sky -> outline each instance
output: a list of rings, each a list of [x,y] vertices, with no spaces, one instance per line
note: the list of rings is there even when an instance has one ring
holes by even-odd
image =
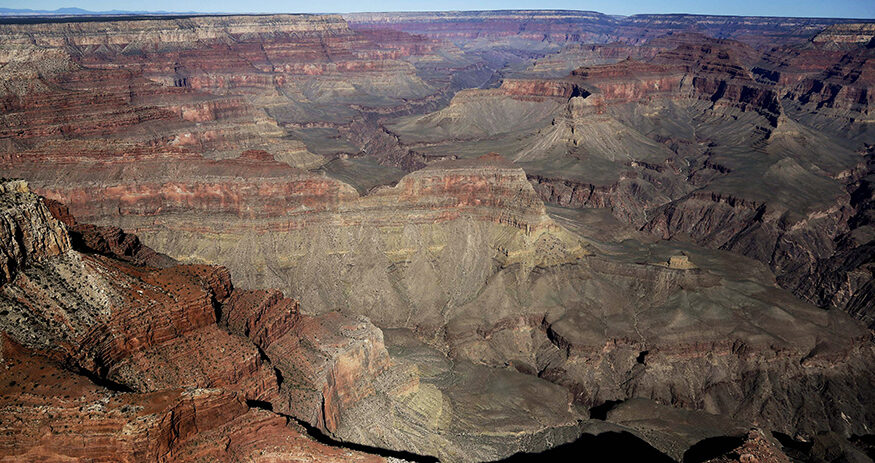
[[[441,0],[419,1],[385,0],[320,0],[316,1],[286,0],[259,0],[254,2],[245,0],[151,0],[147,2],[126,0],[0,0],[0,7],[51,10],[64,7],[76,7],[94,11],[114,10],[185,11],[243,13],[306,13],[378,11],[434,11],[457,10],[524,9],[558,9],[591,10],[609,14],[628,15],[639,13],[677,13],[772,16],[875,18],[875,0],[639,0]]]

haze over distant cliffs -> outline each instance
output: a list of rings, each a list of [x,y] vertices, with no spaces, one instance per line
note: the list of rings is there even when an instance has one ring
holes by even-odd
[[[0,23],[0,178],[0,208],[0,345],[6,373],[0,384],[0,460],[213,461],[534,461],[588,452],[597,461],[864,461],[871,457],[875,416],[875,276],[875,161],[875,23],[858,20],[661,15],[612,16],[580,11],[487,11],[329,15],[184,15],[160,17],[8,18]]]

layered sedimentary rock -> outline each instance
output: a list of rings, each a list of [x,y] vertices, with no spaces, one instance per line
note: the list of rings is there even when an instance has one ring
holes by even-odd
[[[442,353],[421,343],[408,331],[391,331],[385,340],[382,332],[362,318],[348,318],[334,312],[316,317],[297,313],[297,302],[284,298],[276,291],[250,291],[236,293],[223,307],[223,319],[233,333],[247,334],[271,360],[281,379],[281,392],[289,397],[290,413],[343,440],[422,455],[434,455],[445,461],[490,461],[519,452],[545,451],[548,442],[560,443],[572,440],[580,434],[578,422],[585,417],[571,409],[571,395],[562,388],[524,374],[465,363],[455,364]]]
[[[38,262],[42,259],[62,254],[70,249],[70,241],[63,224],[56,220],[43,204],[30,201],[21,201],[30,194],[26,182],[19,180],[8,181],[4,180],[0,184],[0,193],[4,201],[1,206],[3,220],[0,237],[2,245],[0,249],[0,285],[12,280],[25,264]]]
[[[299,303],[274,290],[251,291],[234,289],[224,268],[204,266],[169,265],[161,269],[116,259],[113,248],[92,248],[93,234],[104,238],[107,228],[81,225],[68,214],[61,217],[86,236],[72,243],[89,255],[70,249],[66,230],[22,181],[3,183],[4,221],[19,220],[22,211],[41,211],[43,215],[28,215],[30,227],[20,240],[31,251],[49,235],[68,245],[39,256],[31,252],[0,290],[0,321],[9,359],[39,355],[38,365],[49,365],[58,381],[50,386],[87,385],[83,398],[70,393],[43,422],[58,429],[43,440],[29,441],[42,421],[28,423],[22,413],[38,413],[30,396],[19,396],[18,387],[31,387],[27,371],[11,380],[8,413],[20,417],[9,421],[4,453],[26,460],[36,455],[64,455],[78,459],[84,455],[64,448],[102,441],[98,458],[132,460],[186,461],[207,458],[223,460],[259,451],[273,460],[310,455],[318,461],[335,461],[351,454],[341,449],[325,450],[288,423],[290,416],[337,438],[398,451],[438,456],[447,461],[494,460],[519,452],[545,450],[547,442],[566,442],[579,436],[582,414],[572,409],[572,396],[560,387],[524,374],[469,364],[455,365],[441,353],[405,340],[410,346],[390,356],[381,331],[365,319],[331,312],[316,316],[301,312]],[[475,407],[488,408],[503,418],[485,416],[471,422]],[[83,414],[82,402],[104,403],[99,413]],[[470,383],[487,380],[497,389],[486,392]],[[141,246],[132,257],[156,257],[155,252]],[[217,439],[228,443],[223,451],[209,444]],[[165,436],[161,431],[167,422],[175,434]],[[54,203],[56,213],[65,214],[66,209]],[[418,188],[437,187],[422,181]]]
[[[283,287],[316,313],[336,308],[349,315],[366,316],[382,327],[413,329],[440,351],[429,356],[511,369],[565,386],[577,404],[587,407],[638,397],[674,406],[730,415],[786,434],[865,433],[871,397],[851,391],[871,391],[867,365],[873,355],[868,332],[840,312],[825,312],[800,302],[768,282],[775,280],[767,268],[696,248],[674,249],[669,246],[578,236],[588,230],[574,214],[559,221],[548,216],[524,172],[491,155],[478,160],[446,161],[406,176],[394,187],[380,188],[361,198],[347,185],[323,190],[324,196],[275,196],[285,209],[260,208],[241,214],[233,207],[211,222],[185,220],[217,202],[194,203],[187,195],[175,205],[179,218],[156,223],[152,216],[128,215],[125,221],[158,247],[178,258],[231,262],[232,273],[251,284]],[[435,396],[465,402],[439,382],[423,389],[423,376],[386,364],[367,344],[343,344],[340,364],[360,365],[363,358],[374,361],[370,376],[350,376],[336,363],[308,360],[320,373],[300,384],[286,378],[299,368],[286,360],[284,335],[296,306],[265,292],[251,315],[222,308],[230,328],[255,340],[284,377],[280,392],[298,404],[326,404],[293,412],[346,440],[455,459],[466,452],[484,459],[497,455],[495,447],[510,448],[507,440],[462,442],[441,432],[458,428],[452,412],[446,423],[424,421],[399,433],[364,421],[370,416],[405,416],[404,423],[416,423],[435,412]],[[569,441],[577,431],[564,425],[553,404],[554,435]],[[371,385],[340,394],[330,385],[348,382],[353,377]],[[336,325],[335,331],[367,333],[353,323]],[[128,210],[135,211],[153,200],[139,194]],[[334,347],[329,331],[310,335]],[[482,373],[467,370],[454,374],[468,379]],[[208,242],[201,238],[205,225],[213,232]],[[355,400],[363,394],[372,394],[379,401]],[[812,393],[825,387],[831,392],[825,396]],[[507,378],[510,385],[523,380]]]
[[[824,27],[834,21],[666,16],[619,18],[576,12],[495,13],[351,17],[352,28],[337,16],[216,17],[4,25],[0,173],[25,177],[49,201],[43,206],[18,183],[6,183],[1,325],[8,338],[54,363],[124,392],[97,391],[137,405],[165,396],[149,416],[128,413],[120,422],[110,406],[106,442],[127,419],[158,420],[213,408],[229,411],[162,448],[164,458],[243,458],[264,450],[267,460],[322,451],[285,417],[307,423],[334,439],[451,461],[486,461],[619,434],[659,458],[696,459],[718,438],[721,458],[782,458],[778,449],[814,442],[809,451],[850,455],[870,437],[873,418],[872,333],[837,307],[871,325],[871,65],[865,25]],[[57,450],[48,442],[13,438],[6,448],[29,456]],[[120,454],[146,455],[138,430]],[[31,435],[25,422],[16,422],[8,435]],[[210,455],[210,441],[228,442],[229,450]],[[80,401],[59,405],[78,420]],[[804,303],[781,286],[827,309]],[[12,391],[16,403],[32,399]]]
[[[2,350],[4,377],[2,388],[0,453],[4,461],[25,462],[38,460],[57,461],[146,461],[169,462],[222,461],[283,461],[298,460],[336,462],[351,461],[374,462],[385,461],[378,457],[319,444],[306,436],[302,428],[289,425],[286,418],[267,411],[249,408],[239,395],[218,389],[174,389],[145,393],[119,393],[94,384],[84,377],[59,368],[55,364],[3,337]]]
[[[17,277],[3,285],[4,331],[17,342],[31,349],[43,351],[56,361],[143,392],[170,388],[180,384],[189,384],[201,387],[220,386],[240,392],[246,399],[261,399],[276,391],[272,372],[263,365],[256,349],[243,340],[218,329],[214,305],[230,295],[231,285],[227,272],[207,267],[170,267],[166,269],[139,268],[98,255],[84,255],[72,251],[68,248],[58,250],[44,259],[29,261]],[[47,214],[34,220],[34,229],[52,232],[61,242],[69,243],[67,232],[31,192],[5,193],[4,200],[42,211]],[[221,352],[224,362],[215,365],[203,358],[193,357],[187,354],[198,345]],[[179,365],[174,369],[150,368],[165,363]],[[24,234],[25,242],[40,243],[39,239]]]
[[[446,305],[470,298],[491,273],[495,262],[503,266],[519,264],[529,269],[541,265],[556,265],[586,253],[579,243],[548,218],[522,172],[499,157],[485,157],[479,160],[449,162],[409,174],[393,187],[379,188],[363,198],[348,185],[327,177],[300,172],[293,176],[286,174],[272,161],[265,188],[239,190],[236,176],[215,176],[207,188],[203,172],[191,171],[191,176],[157,189],[123,185],[108,187],[107,206],[92,202],[82,208],[90,221],[117,223],[115,216],[101,214],[105,210],[127,210],[121,223],[170,256],[205,262],[226,263],[239,282],[262,287],[276,287],[296,296],[312,311],[322,312],[343,307],[351,313],[366,314],[385,326],[412,327],[405,320],[414,320],[419,327],[439,328]],[[74,205],[77,191],[43,191],[51,197]],[[248,191],[267,202],[258,208],[253,200],[229,200]],[[157,208],[176,210],[174,219],[154,221]],[[214,238],[206,241],[200,235],[209,229]],[[468,235],[466,242],[454,239],[458,234]],[[426,289],[416,282],[432,281]],[[185,218],[211,216],[197,221]],[[387,274],[385,268],[395,268],[394,274]],[[371,309],[384,306],[379,315]]]
[[[12,164],[57,156],[78,161],[107,162],[120,157],[169,157],[192,152],[213,157],[234,157],[248,149],[266,149],[279,160],[295,166],[316,167],[325,161],[315,154],[357,153],[362,149],[355,134],[341,134],[366,109],[398,106],[406,108],[441,98],[443,92],[467,83],[467,79],[486,80],[483,61],[465,56],[451,45],[398,32],[353,32],[339,16],[277,15],[273,16],[213,17],[115,21],[55,22],[2,25],[4,77],[2,137],[13,143],[3,147],[5,161]]]
[[[699,35],[679,34],[659,39],[658,52],[642,60],[628,59],[611,64],[581,67],[563,78],[544,79],[522,86],[509,79],[498,89],[459,93],[448,108],[427,115],[399,118],[385,125],[420,159],[428,160],[451,155],[468,156],[485,149],[504,153],[525,169],[540,197],[561,206],[610,208],[616,217],[668,239],[689,239],[708,247],[732,250],[768,263],[783,286],[818,304],[844,308],[868,321],[861,308],[869,298],[868,222],[849,219],[869,207],[851,197],[865,194],[859,183],[871,169],[869,113],[871,89],[868,69],[871,51],[863,46],[837,51],[820,39],[794,48],[776,48],[763,55],[739,42],[707,39]],[[532,101],[531,89],[578,88],[557,98]],[[838,298],[829,300],[810,291],[821,284],[840,289]]]
[[[142,268],[99,255],[83,255],[71,249],[66,229],[21,180],[2,182],[3,223],[28,224],[15,235],[3,237],[4,250],[16,245],[27,251],[11,278],[0,287],[0,320],[4,374],[2,394],[3,436],[0,452],[5,460],[68,459],[75,461],[239,461],[274,461],[292,458],[314,458],[318,461],[381,461],[375,457],[325,446],[314,441],[280,415],[248,407],[247,401],[283,404],[277,397],[277,376],[252,343],[217,326],[216,307],[231,296],[232,287],[225,270],[205,267]]]
[[[870,44],[875,34],[875,27],[870,23],[852,23],[848,24],[838,24],[826,28],[811,39],[813,43],[819,43],[839,45],[850,44],[854,45],[865,44]]]
[[[391,13],[358,13],[344,15],[354,29],[390,29],[442,38],[464,43],[469,42],[469,46],[483,46],[490,41],[504,45],[502,39],[512,38],[537,42],[572,42],[595,43],[611,40],[636,42],[654,38],[672,32],[699,30],[715,37],[740,39],[759,44],[771,44],[788,41],[804,41],[829,26],[837,23],[840,29],[844,23],[855,23],[852,19],[806,18],[779,18],[691,15],[663,15],[657,14],[616,17],[590,11],[527,10],[523,11],[499,11],[425,12]],[[540,49],[537,45],[529,46],[530,51]]]
[[[175,263],[172,259],[165,255],[156,252],[152,249],[142,244],[138,236],[128,233],[117,227],[105,226],[99,226],[81,223],[71,215],[67,206],[56,201],[44,200],[44,204],[48,207],[52,215],[65,225],[73,247],[79,251],[99,254],[140,265],[148,265],[154,267],[166,267]]]

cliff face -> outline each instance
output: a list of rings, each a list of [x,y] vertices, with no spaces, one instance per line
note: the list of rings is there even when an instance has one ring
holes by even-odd
[[[218,389],[171,389],[148,393],[119,393],[94,384],[86,378],[63,369],[4,337],[2,345],[3,362],[5,369],[3,389],[4,403],[1,409],[3,436],[0,440],[0,452],[8,462],[25,462],[37,459],[79,461],[154,461],[158,462],[237,461],[242,458],[252,461],[286,461],[300,459],[330,462],[354,461],[379,462],[382,458],[320,444],[308,437],[302,428],[287,424],[286,418],[268,411],[250,408],[239,395]]]
[[[448,301],[469,298],[492,271],[493,261],[505,266],[518,264],[530,269],[539,265],[556,265],[586,253],[579,243],[547,217],[542,204],[526,180],[524,172],[498,157],[485,157],[478,160],[449,162],[409,174],[392,187],[378,188],[363,198],[346,184],[324,176],[298,172],[269,161],[254,161],[244,183],[235,175],[210,175],[210,165],[191,164],[189,174],[161,187],[125,183],[103,187],[105,202],[85,201],[86,193],[62,188],[42,190],[45,195],[80,209],[88,220],[106,223],[120,223],[169,256],[202,262],[226,262],[237,280],[248,286],[277,287],[300,298],[310,310],[321,312],[344,306],[353,313],[366,314],[388,326],[439,327],[443,307]],[[421,292],[417,282],[424,278],[422,265],[438,266],[428,273],[439,290]],[[390,277],[381,269],[395,265],[398,273]],[[471,242],[457,241],[458,234],[470,235]],[[345,286],[346,297],[336,291],[338,283]],[[216,235],[217,239],[203,240],[205,231]],[[374,280],[356,278],[361,274],[372,274]],[[114,215],[120,210],[125,212],[121,223]]]
[[[23,181],[4,181],[1,193],[3,223],[19,225],[19,233],[2,237],[3,248],[24,250],[12,276],[0,288],[2,359],[5,370],[3,386],[3,436],[0,451],[9,461],[31,461],[36,458],[106,461],[232,461],[244,455],[257,459],[315,458],[319,461],[382,461],[376,457],[328,447],[307,437],[301,428],[290,427],[286,417],[249,407],[246,402],[289,404],[278,395],[278,379],[269,363],[248,340],[225,331],[217,324],[222,302],[235,296],[226,270],[203,266],[172,266],[165,269],[133,266],[113,258],[73,251],[66,229]],[[82,227],[68,216],[64,218],[75,227]],[[137,255],[148,254],[148,248],[139,248]],[[96,228],[86,228],[82,233],[86,236]],[[342,386],[355,388],[355,381]]]
[[[0,184],[0,194],[4,200],[1,205],[3,221],[0,231],[0,278],[0,285],[12,280],[24,265],[67,252],[70,248],[70,241],[64,226],[55,219],[44,205],[40,203],[27,202],[20,200],[31,194],[26,183],[19,180],[3,180]]]
[[[89,458],[126,460],[189,461],[206,458],[224,461],[254,453],[275,459],[306,457],[321,461],[376,458],[319,444],[302,434],[301,428],[288,422],[290,416],[339,438],[390,449],[438,456],[449,461],[491,460],[522,451],[543,450],[545,440],[565,442],[579,436],[578,414],[570,409],[571,396],[559,386],[516,372],[492,372],[482,365],[446,366],[441,374],[457,377],[451,385],[437,380],[420,370],[430,362],[452,365],[445,355],[431,349],[413,356],[401,350],[390,356],[381,331],[365,319],[332,312],[316,316],[301,312],[299,302],[284,297],[278,290],[234,290],[226,269],[201,265],[170,265],[162,269],[137,264],[136,257],[155,257],[154,251],[142,247],[132,256],[116,256],[114,248],[89,248],[95,236],[106,237],[108,228],[83,226],[67,214],[61,217],[82,233],[83,239],[72,241],[77,250],[25,260],[14,277],[0,288],[4,357],[12,379],[3,385],[8,401],[1,412],[20,419],[4,420],[3,453],[23,462],[37,455],[85,458],[79,449],[92,444]],[[20,210],[48,210],[23,182],[9,182],[13,187],[2,193],[4,202],[16,207],[4,212],[4,220],[10,221]],[[50,231],[66,238],[66,231],[52,215],[33,217],[27,250]],[[513,408],[519,415],[511,419],[483,416],[476,423],[467,419],[472,405],[494,409],[499,417]],[[487,393],[454,384],[485,378],[501,387]],[[457,186],[425,179],[406,188],[465,191]],[[53,373],[36,393],[24,393],[22,388],[31,388],[37,368]],[[28,413],[37,416],[60,388],[69,388],[64,398],[51,399],[51,412],[33,420],[22,420]],[[525,400],[528,405],[506,403],[507,394]],[[44,425],[53,430],[33,438]],[[93,403],[103,404],[97,410],[81,406]],[[53,209],[63,215],[67,210],[56,204]],[[217,440],[227,443],[221,448],[210,444]],[[133,257],[132,264],[115,257]],[[526,185],[524,177],[517,175],[519,185]]]
[[[495,42],[510,36],[533,41],[600,43],[611,41],[639,42],[661,36],[671,32],[702,31],[713,37],[740,39],[753,44],[767,44],[807,40],[829,25],[840,28],[846,23],[854,23],[854,20],[814,18],[779,18],[690,15],[677,14],[673,15],[643,14],[621,17],[615,17],[589,11],[529,11],[500,11],[380,13],[359,13],[343,15],[353,29],[389,29],[449,39],[463,43],[485,37]]]
[[[503,152],[525,169],[537,193],[547,202],[566,207],[609,208],[615,217],[665,239],[688,240],[712,248],[730,250],[769,264],[781,285],[822,306],[844,307],[859,315],[859,301],[867,300],[869,271],[851,262],[865,262],[868,227],[856,232],[849,220],[862,208],[851,203],[857,180],[868,175],[871,138],[869,123],[871,84],[869,68],[871,50],[864,44],[835,46],[826,44],[824,37],[794,46],[775,47],[763,53],[741,42],[681,32],[647,42],[650,54],[642,52],[637,59],[579,67],[563,78],[506,79],[499,89],[460,92],[448,108],[427,115],[399,118],[385,126],[424,160],[488,150]],[[836,303],[811,293],[822,270],[832,275],[827,287],[842,288]],[[866,33],[865,25],[844,27]],[[520,74],[537,72],[537,67],[529,67]]]
[[[51,22],[36,24],[8,24],[0,26],[5,47],[0,57],[3,68],[0,137],[13,143],[1,146],[4,171],[27,169],[26,164],[60,158],[77,162],[109,162],[123,158],[169,158],[192,153],[213,158],[232,158],[250,149],[266,150],[282,163],[311,169],[325,162],[315,154],[359,153],[364,146],[349,125],[366,111],[387,109],[403,111],[441,99],[443,94],[461,85],[489,77],[482,59],[466,55],[450,44],[396,32],[353,32],[340,16],[276,15],[272,16],[235,16],[117,21]],[[325,142],[325,129],[338,143]]]
[[[820,44],[833,45],[844,45],[848,44],[855,45],[869,45],[875,35],[875,25],[868,23],[852,23],[850,24],[838,24],[827,27],[812,38],[812,42]]]

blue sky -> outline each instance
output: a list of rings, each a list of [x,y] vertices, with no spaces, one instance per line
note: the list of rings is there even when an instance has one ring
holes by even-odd
[[[12,8],[53,9],[72,6],[97,11],[111,9],[222,12],[345,12],[368,11],[415,11],[501,9],[534,9],[538,8],[592,10],[610,14],[661,13],[680,13],[748,15],[875,18],[875,0],[665,0],[661,1],[645,0],[620,1],[616,0],[444,0],[418,1],[384,0],[323,0],[315,1],[285,0],[192,0],[188,1],[168,0],[133,1],[120,0],[0,0],[0,7]]]

